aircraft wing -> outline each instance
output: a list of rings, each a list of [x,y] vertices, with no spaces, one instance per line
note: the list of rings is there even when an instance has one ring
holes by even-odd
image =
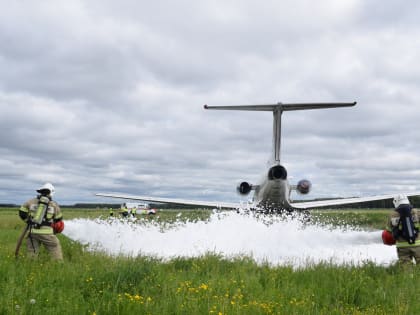
[[[150,202],[166,203],[170,203],[174,204],[183,205],[202,206],[214,208],[231,209],[238,209],[244,207],[240,203],[218,202],[189,200],[172,198],[167,198],[144,196],[137,196],[113,193],[109,194],[105,193],[97,193],[94,195],[98,196],[114,198],[123,199],[134,200],[138,200]]]
[[[358,203],[380,200],[392,199],[398,194],[390,194],[388,195],[382,195],[363,197],[358,197],[338,199],[322,200],[317,201],[299,202],[295,202],[290,204],[293,208],[300,209],[308,209],[322,207],[342,205]],[[407,197],[414,196],[419,196],[420,192],[414,192],[410,193],[404,193]]]

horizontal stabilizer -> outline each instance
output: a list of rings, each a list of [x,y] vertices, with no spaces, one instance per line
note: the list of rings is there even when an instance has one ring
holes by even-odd
[[[204,105],[204,109],[225,110],[233,110],[256,111],[271,111],[278,110],[285,111],[300,110],[319,109],[326,108],[349,107],[356,105],[357,102],[352,102],[350,103],[283,103],[272,104],[250,105],[241,105],[219,106],[212,106]]]

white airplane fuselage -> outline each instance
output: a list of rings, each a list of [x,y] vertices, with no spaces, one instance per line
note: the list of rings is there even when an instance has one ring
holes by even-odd
[[[261,183],[254,191],[253,202],[256,208],[271,209],[288,209],[292,208],[290,204],[290,200],[289,198],[291,190],[290,189],[290,185],[287,179],[272,179],[274,180],[265,179]]]

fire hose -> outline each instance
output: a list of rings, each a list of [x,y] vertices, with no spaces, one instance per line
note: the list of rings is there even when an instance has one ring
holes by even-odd
[[[30,228],[30,224],[28,222],[25,227],[19,237],[17,243],[15,251],[15,257],[17,260],[19,252],[22,242]]]

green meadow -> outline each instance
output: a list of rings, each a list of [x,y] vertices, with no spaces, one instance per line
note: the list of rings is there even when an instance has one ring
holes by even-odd
[[[14,253],[16,241],[24,226],[17,215],[17,209],[0,209],[0,314],[157,314],[300,314],[359,314],[420,314],[420,267],[406,268],[395,265],[385,267],[367,263],[361,266],[336,266],[325,263],[295,270],[290,266],[257,265],[249,256],[227,259],[211,254],[198,258],[177,258],[166,262],[153,257],[109,257],[103,254],[89,252],[81,245],[59,234],[63,248],[64,263],[51,262],[44,251],[36,261],[25,257],[26,248],[24,243],[19,258],[15,260]],[[389,210],[343,210],[339,211],[318,211],[313,213],[313,220],[330,224],[357,226],[364,229],[383,229]],[[87,211],[64,209],[65,219],[84,217],[94,218],[107,215],[106,211]],[[178,211],[168,211],[147,219],[170,222],[176,218]],[[190,220],[205,220],[210,216],[208,211],[192,211],[185,215]]]

